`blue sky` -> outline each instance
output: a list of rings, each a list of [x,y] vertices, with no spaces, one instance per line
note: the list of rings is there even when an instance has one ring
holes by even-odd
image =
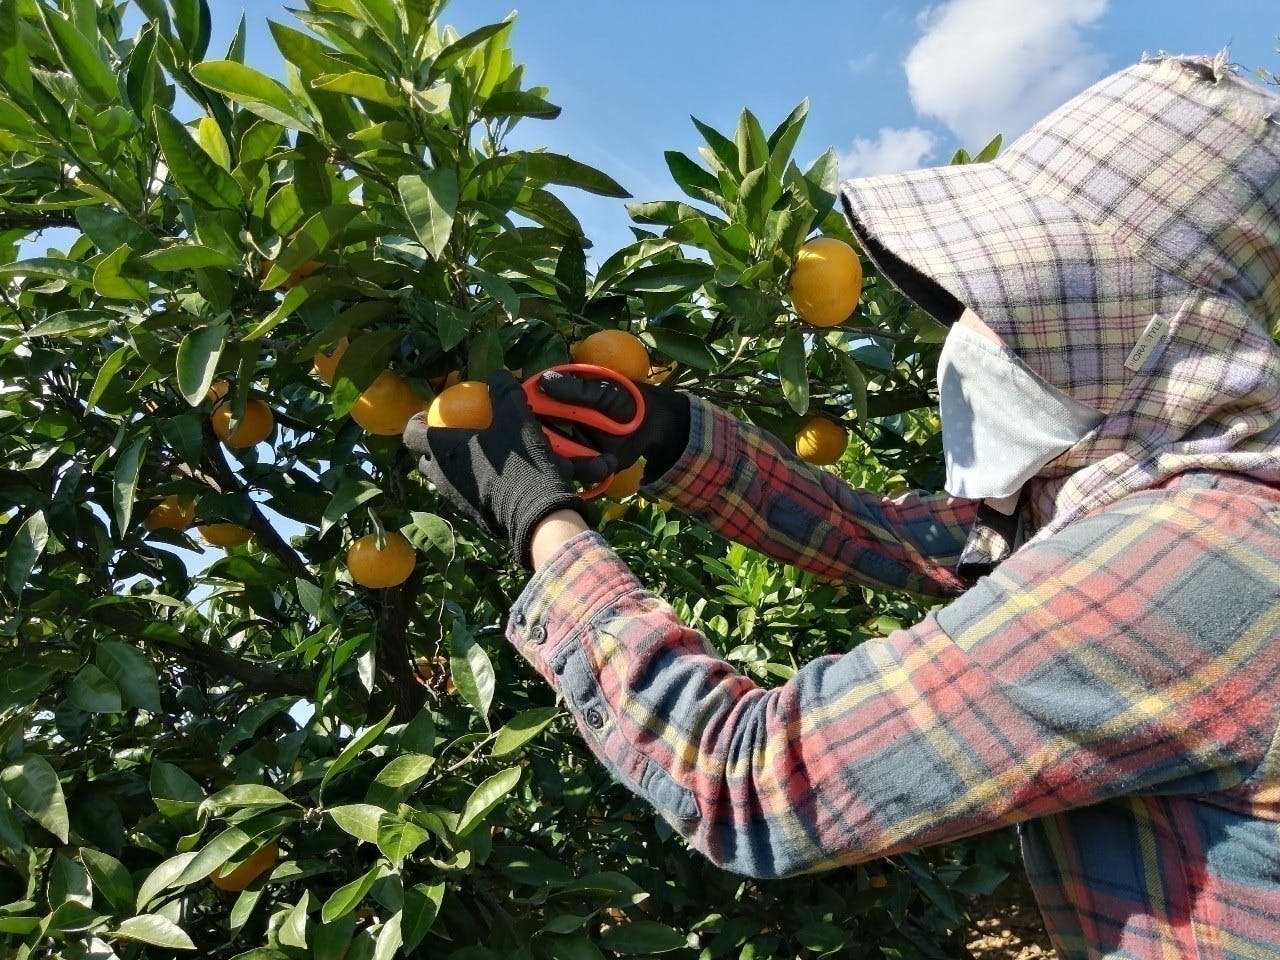
[[[663,160],[664,149],[695,151],[700,141],[688,118],[690,113],[720,128],[731,127],[743,106],[751,108],[767,125],[778,122],[804,97],[811,99],[811,118],[796,153],[804,161],[832,147],[841,152],[844,175],[885,172],[944,162],[959,145],[975,150],[995,133],[1014,135],[1087,84],[1149,52],[1214,52],[1229,44],[1234,61],[1251,71],[1262,65],[1280,73],[1280,7],[1272,0],[1236,0],[1215,4],[1192,0],[953,0],[894,3],[836,0],[779,3],[774,0],[647,0],[641,4],[591,0],[541,0],[519,9],[513,44],[531,83],[548,86],[564,113],[557,122],[527,122],[516,132],[516,145],[544,145],[594,164],[617,178],[640,200],[677,197]],[[627,219],[620,203],[581,195],[565,197],[584,220],[600,258],[628,241]],[[264,71],[280,76],[281,64],[265,25],[267,18],[292,21],[284,0],[261,0],[249,7],[249,60]],[[464,31],[505,17],[513,8],[509,0],[454,0],[444,19]],[[213,51],[224,49],[241,7],[217,0]]]

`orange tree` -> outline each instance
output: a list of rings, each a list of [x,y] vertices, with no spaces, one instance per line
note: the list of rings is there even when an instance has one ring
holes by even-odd
[[[6,956],[114,957],[383,958],[423,951],[450,957],[590,958],[621,954],[721,957],[962,955],[966,894],[992,889],[1005,871],[1006,839],[961,845],[813,877],[759,883],[720,872],[693,853],[591,758],[549,691],[502,641],[503,616],[524,580],[501,546],[444,515],[395,434],[446,385],[503,367],[528,373],[569,359],[572,346],[597,330],[632,330],[649,346],[657,378],[701,394],[789,439],[815,414],[853,439],[834,470],[874,489],[939,483],[931,373],[940,332],[872,275],[844,325],[813,329],[792,313],[787,280],[800,247],[815,234],[850,239],[834,208],[835,154],[804,171],[791,160],[807,108],[803,105],[769,134],[749,112],[728,135],[702,124],[702,160],[668,154],[673,179],[690,201],[635,205],[635,243],[588,261],[589,240],[557,188],[626,197],[611,177],[559,153],[505,147],[514,124],[559,113],[512,57],[509,20],[461,36],[440,22],[440,0],[307,0],[295,23],[270,25],[289,70],[283,83],[244,64],[244,23],[226,53],[210,55],[207,0],[134,0],[141,29],[124,34],[125,0],[0,0],[0,548],[3,552],[0,652],[0,935]],[[599,519],[628,561],[741,668],[763,684],[783,683],[799,663],[917,619],[925,608],[914,598],[825,583],[720,540],[658,505],[634,504]],[[66,247],[33,254],[39,233],[58,226]]]

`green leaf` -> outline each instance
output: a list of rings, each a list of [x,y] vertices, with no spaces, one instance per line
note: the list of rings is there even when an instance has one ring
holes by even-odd
[[[319,790],[321,795],[329,782],[380,736],[386,728],[394,714],[394,710],[390,710],[382,719],[355,737],[342,751],[329,767],[321,782]],[[326,922],[331,920],[327,917]]]
[[[229,97],[254,114],[285,127],[307,133],[314,133],[313,126],[301,102],[294,98],[281,84],[250,67],[233,61],[223,60],[200,63],[192,67],[192,74],[198,82]]]
[[[304,892],[298,902],[289,910],[284,915],[277,928],[277,938],[282,945],[302,950],[307,950],[307,908],[310,898],[309,893]]]
[[[501,337],[498,330],[493,327],[487,327],[471,340],[468,360],[468,373],[471,380],[484,381],[490,373],[503,367],[504,359]]]
[[[401,528],[401,532],[419,549],[433,551],[447,558],[452,558],[456,549],[456,541],[451,527],[444,519],[434,514],[414,510],[410,515],[411,523]]]
[[[692,122],[707,142],[711,155],[736,183],[740,178],[740,157],[735,143],[715,129],[699,120],[695,117],[691,117]]]
[[[86,406],[90,408],[96,406],[108,387],[134,352],[130,344],[124,344],[111,354],[107,358],[102,364],[86,399]]]
[[[432,884],[419,883],[406,890],[402,923],[403,945],[406,955],[411,955],[413,950],[419,945],[437,918],[441,907],[446,886],[442,880]]]
[[[120,95],[113,72],[102,60],[97,49],[61,14],[41,4],[36,6],[44,20],[46,28],[60,59],[95,106],[105,106],[119,102]]]
[[[659,293],[663,294],[688,293],[694,292],[714,276],[714,267],[702,261],[688,260],[676,260],[641,267],[616,284],[617,289],[632,293]]]
[[[217,209],[238,209],[243,201],[242,191],[237,181],[200,148],[186,127],[166,110],[157,105],[152,112],[158,143],[164,156],[169,175],[180,190],[203,205]]]
[[[424,175],[407,175],[400,178],[397,185],[406,214],[419,240],[432,258],[440,258],[451,236],[458,207],[459,187],[456,173],[450,168],[438,168]]]
[[[719,179],[688,156],[678,151],[666,151],[665,158],[669,169],[675,181],[686,194],[696,199],[714,203],[723,200]]]
[[[119,913],[129,913],[133,910],[135,894],[133,880],[129,872],[120,861],[106,853],[89,847],[80,847],[81,861],[91,877],[94,885]]]
[[[240,339],[245,342],[255,341],[266,335],[293,313],[309,299],[311,292],[308,286],[309,280],[305,280],[289,290],[281,304]]]
[[[128,529],[136,496],[140,472],[147,441],[147,437],[140,437],[120,453],[114,473],[113,498],[115,517],[117,528],[121,535]],[[99,375],[99,381],[112,363],[110,358]],[[117,357],[127,347],[123,347],[111,356]],[[122,365],[122,361],[115,365],[116,371]]]
[[[197,407],[204,401],[213,382],[229,330],[226,325],[216,325],[195,330],[184,338],[177,352],[176,369],[178,388],[190,406]]]
[[[161,710],[160,692],[155,669],[147,655],[134,646],[118,641],[103,641],[98,644],[95,655],[96,664],[115,684],[120,692],[124,706],[157,712]]]
[[[531,92],[523,91],[497,92],[489,97],[479,111],[479,116],[483,118],[512,117],[526,117],[551,120],[561,115],[562,109]]]
[[[404,754],[394,758],[380,772],[375,779],[376,783],[395,789],[416,785],[426,776],[435,764],[435,759],[429,755],[417,754]]]
[[[564,155],[547,152],[524,152],[519,155],[527,163],[528,177],[538,181],[574,187],[601,196],[626,199],[632,195],[608,175],[588,165]]]
[[[556,707],[544,707],[525,710],[518,714],[500,730],[491,749],[491,757],[500,758],[513,754],[535,737],[553,721],[558,712]]]
[[[809,111],[810,103],[806,97],[775,130],[769,137],[767,144],[770,154],[770,167],[779,174],[786,170]]]
[[[66,690],[68,701],[76,707],[89,713],[100,714],[112,714],[122,712],[123,708],[120,692],[114,682],[97,667],[92,664],[86,664],[69,683]]]
[[[209,268],[232,270],[238,266],[238,262],[223,251],[196,243],[181,243],[153,251],[140,257],[140,261],[151,269],[161,272],[174,272],[188,269]]]
[[[161,813],[167,817],[176,818],[195,810],[205,799],[204,791],[197,782],[183,770],[175,765],[161,761],[157,761],[152,764],[150,776],[150,788],[153,799]]]
[[[324,510],[321,519],[321,529],[322,533],[360,506],[383,495],[382,487],[369,481],[350,478],[343,480]]]
[[[16,594],[20,594],[28,581],[37,561],[44,552],[48,539],[48,525],[43,511],[38,511],[26,519],[10,543],[6,560],[6,581],[11,591]]]
[[[376,843],[378,839],[379,823],[385,811],[381,807],[371,804],[358,803],[337,806],[324,810],[344,832],[364,842]]]
[[[644,338],[651,341],[656,351],[695,369],[704,370],[715,370],[719,364],[719,359],[707,342],[703,339],[684,332],[657,327],[651,327],[644,333]]]
[[[144,280],[128,276],[123,272],[126,264],[133,252],[131,247],[126,244],[119,247],[100,262],[94,271],[93,280],[94,287],[102,296],[113,299],[145,301],[150,300],[150,285]]]
[[[206,0],[170,0],[174,13],[174,25],[177,30],[179,40],[189,61],[198,62],[203,59],[207,51],[212,29],[210,11]]]
[[[88,286],[93,284],[93,270],[86,264],[64,259],[46,257],[29,259],[0,265],[0,279],[20,278],[62,281],[80,286]]]
[[[663,953],[687,946],[686,936],[666,925],[648,920],[615,925],[601,935],[599,943],[602,948],[624,955]]]
[[[135,908],[141,910],[145,908],[162,892],[170,887],[185,871],[190,864],[198,856],[198,851],[187,851],[162,862],[152,870],[139,889]]]
[[[488,815],[517,785],[521,779],[522,769],[516,765],[488,778],[476,788],[466,802],[460,815],[456,832],[459,837],[465,837],[481,824]]]
[[[327,924],[335,921],[351,912],[365,896],[384,872],[384,867],[378,863],[360,877],[335,891],[325,903],[321,913],[322,921]]]
[[[865,376],[855,360],[846,352],[837,346],[833,346],[833,350],[842,369],[846,381],[853,396],[855,408],[859,422],[866,421],[868,414],[868,406],[867,383]]]
[[[143,914],[126,919],[110,934],[117,939],[133,941],[164,948],[188,950],[196,950],[195,945],[189,936],[174,922],[158,914]]]
[[[69,821],[62,787],[52,766],[41,756],[34,754],[25,754],[18,761],[0,772],[0,784],[13,802],[64,844],[68,842]]]
[[[430,838],[429,832],[414,823],[388,816],[384,816],[379,829],[377,843],[379,850],[398,868],[410,854]]]
[[[809,404],[809,385],[804,337],[801,331],[793,330],[786,335],[778,352],[777,361],[777,369],[781,382],[784,396],[791,408],[799,415],[803,415],[807,412]]]
[[[476,641],[470,632],[459,622],[455,621],[451,637],[450,671],[459,692],[482,716],[487,715],[492,701],[496,685],[495,673],[490,659],[485,651]]]
[[[311,88],[331,93],[342,94],[391,107],[401,108],[405,107],[405,96],[398,88],[382,78],[365,73],[352,71],[339,74],[326,74],[318,77],[311,82]]]
[[[289,799],[277,790],[269,786],[257,784],[236,784],[225,788],[210,796],[201,804],[200,813],[218,817],[228,810],[250,807],[272,808],[284,805],[294,805]]]
[[[114,315],[94,310],[69,310],[55,314],[36,324],[26,334],[27,338],[46,337],[55,337],[75,335],[96,336],[107,330]]]
[[[997,134],[991,141],[987,143],[977,155],[973,157],[973,163],[979,163],[990,162],[996,158],[1002,145],[1002,135]]]
[[[511,18],[501,22],[487,25],[468,33],[444,48],[437,56],[431,68],[431,78],[439,77],[453,64],[492,37],[510,28]]]

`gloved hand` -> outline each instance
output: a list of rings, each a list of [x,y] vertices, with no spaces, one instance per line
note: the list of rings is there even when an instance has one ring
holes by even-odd
[[[419,469],[452,506],[496,537],[509,539],[521,564],[531,569],[529,547],[535,527],[550,513],[567,508],[586,516],[583,500],[569,489],[566,472],[556,463],[538,420],[531,411],[520,385],[511,374],[500,370],[490,375],[487,381],[493,410],[493,424],[484,430],[430,427],[422,416],[411,419],[402,436],[406,447],[420,455]]]
[[[645,384],[637,384],[645,404],[645,416],[640,426],[630,434],[615,436],[581,425],[575,425],[584,443],[602,452],[599,458],[555,458],[570,471],[571,478],[585,484],[595,484],[609,474],[629,467],[642,457],[646,459],[645,482],[651,481],[669,470],[687,447],[690,427],[690,411],[687,397],[669,388]],[[543,373],[538,382],[539,389],[554,399],[577,406],[591,408],[620,423],[628,423],[636,415],[633,397],[612,381],[550,370]]]

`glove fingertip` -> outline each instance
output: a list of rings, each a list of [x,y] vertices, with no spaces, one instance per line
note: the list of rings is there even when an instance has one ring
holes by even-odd
[[[412,451],[424,454],[428,449],[428,431],[431,429],[428,424],[426,418],[423,414],[418,414],[410,418],[402,434],[402,443]]]

